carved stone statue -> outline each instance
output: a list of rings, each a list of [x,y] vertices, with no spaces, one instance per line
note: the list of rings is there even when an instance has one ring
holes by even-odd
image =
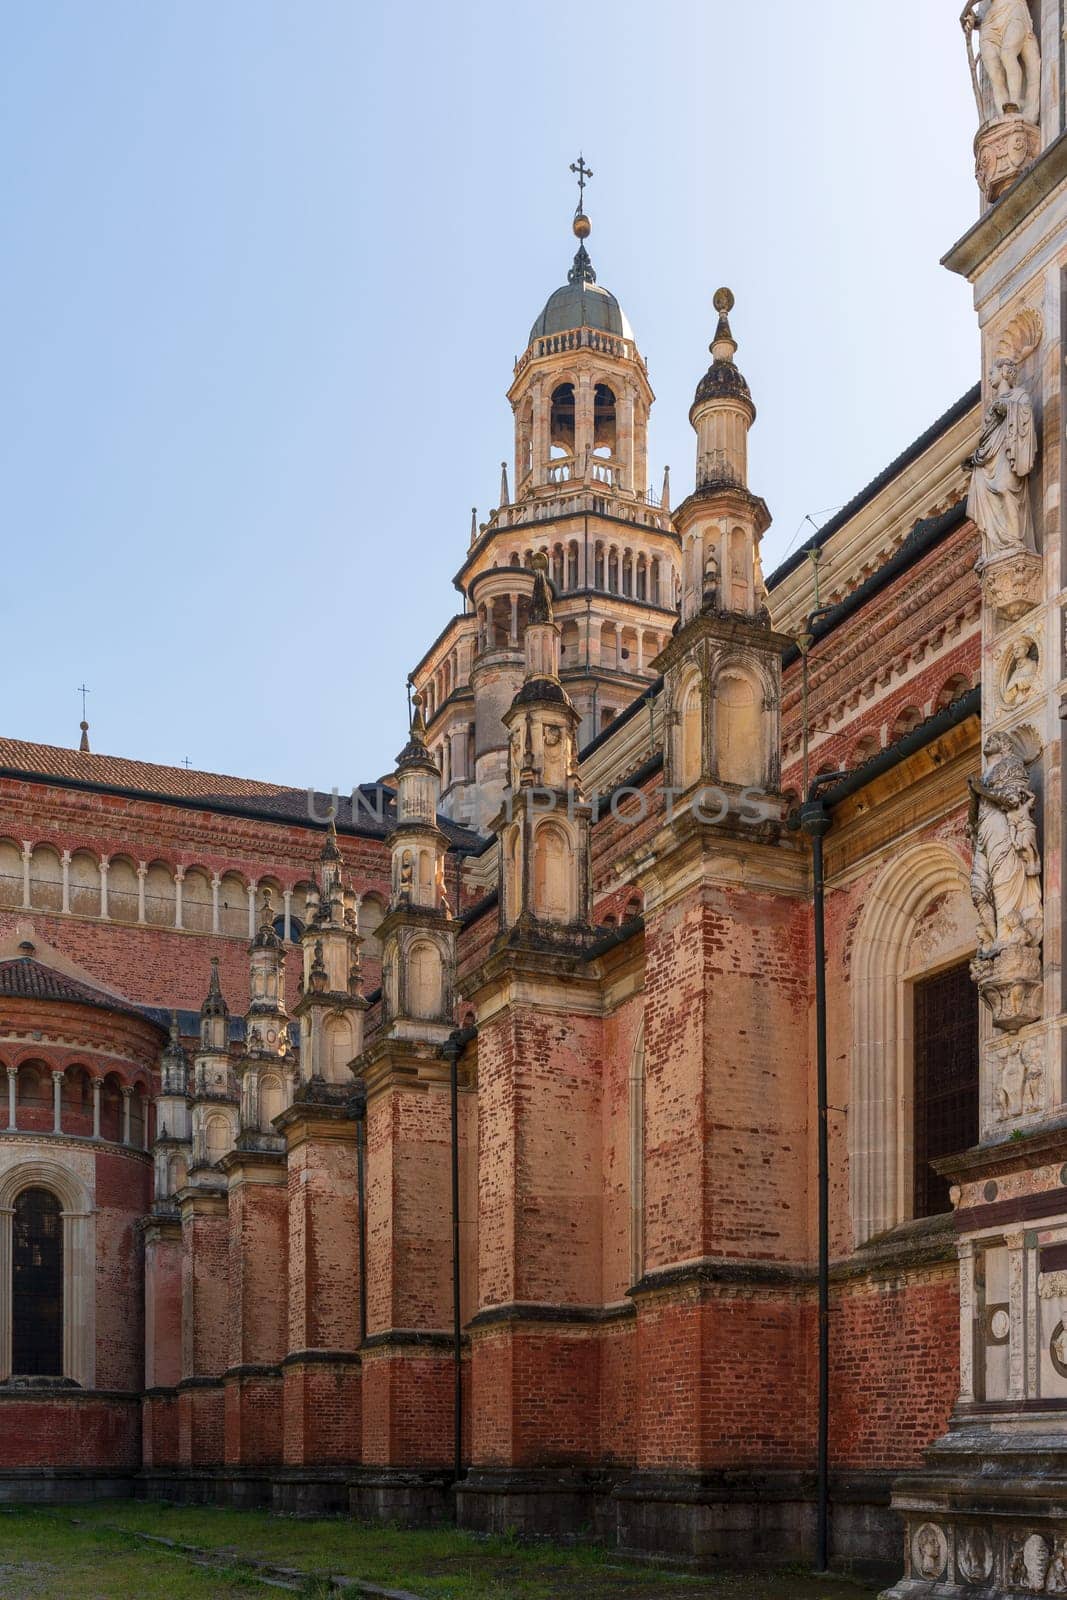
[[[961,23],[969,39],[977,27],[980,38],[979,55],[985,75],[987,99],[972,55],[972,68],[980,115],[983,121],[1004,116],[1022,116],[1028,123],[1037,124],[1040,116],[1041,53],[1026,0],[969,0],[961,16]]]
[[[1037,454],[1037,440],[1031,399],[1027,389],[1018,383],[1018,363],[1009,356],[997,356],[990,373],[992,398],[986,411],[983,428],[975,451],[965,464],[972,474],[966,510],[982,534],[983,550],[980,567],[1004,557],[1036,553],[1036,548],[1028,482]]]
[[[969,779],[971,793],[970,826],[974,852],[970,887],[979,922],[979,957],[992,958],[1012,946],[1038,946],[1043,934],[1041,863],[1033,812],[1035,797],[1024,763],[1005,735],[994,733],[987,736],[983,748],[988,764],[980,779]]]

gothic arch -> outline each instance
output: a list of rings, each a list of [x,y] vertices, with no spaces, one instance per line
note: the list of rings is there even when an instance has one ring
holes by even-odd
[[[11,1293],[13,1217],[16,1198],[27,1188],[42,1188],[54,1194],[62,1207],[63,1247],[63,1375],[87,1389],[93,1386],[95,1374],[95,1219],[92,1195],[77,1175],[59,1163],[47,1160],[32,1160],[15,1165],[0,1177],[0,1383],[11,1375],[12,1341],[12,1306]]]
[[[849,1128],[850,1201],[856,1244],[907,1219],[910,1214],[912,1134],[911,980],[922,966],[929,970],[961,960],[973,951],[967,867],[959,855],[945,844],[928,841],[913,845],[886,865],[866,894],[864,910],[855,937],[851,970],[851,1005],[853,1025]],[[941,906],[956,914],[942,918],[942,931],[920,952],[914,948],[920,927],[930,931],[930,914]]]

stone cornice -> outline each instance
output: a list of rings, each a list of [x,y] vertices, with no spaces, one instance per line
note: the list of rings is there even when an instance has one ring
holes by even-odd
[[[296,1100],[275,1119],[275,1127],[285,1136],[287,1154],[291,1153],[301,1145],[309,1141],[355,1143],[357,1125],[344,1102],[319,1102]],[[340,1091],[344,1086],[334,1086]]]
[[[796,835],[783,834],[773,842],[755,837],[739,823],[736,827],[704,823],[688,809],[681,811],[673,825],[665,826],[645,847],[618,862],[615,870],[622,875],[633,875],[645,895],[645,919],[691,890],[732,888],[753,893],[805,897],[809,894],[808,852],[804,844]]]
[[[231,1190],[246,1184],[270,1186],[284,1185],[287,1180],[286,1153],[281,1151],[245,1150],[236,1147],[220,1159],[218,1164],[226,1175]]]
[[[450,1076],[448,1063],[442,1056],[440,1043],[420,1040],[383,1038],[371,1044],[353,1064],[353,1072],[365,1083],[369,1102],[391,1088],[422,1092],[448,1083]],[[466,1070],[460,1068],[460,1085],[465,1088]]]
[[[791,636],[775,632],[755,617],[719,611],[701,611],[679,630],[652,665],[659,673],[665,673],[686,658],[697,643],[706,639],[718,644],[780,656],[795,643]]]

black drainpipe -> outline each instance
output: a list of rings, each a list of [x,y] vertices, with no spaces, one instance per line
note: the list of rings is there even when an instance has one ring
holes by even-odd
[[[816,777],[801,810],[800,825],[813,841],[813,905],[817,1043],[818,1187],[818,1427],[817,1468],[817,1572],[827,1573],[829,1565],[829,1174],[827,1039],[823,840],[831,825],[831,817],[820,791],[848,775],[841,771]]]
[[[457,1483],[463,1473],[462,1424],[462,1340],[459,1207],[458,1061],[464,1049],[477,1035],[476,1025],[452,1032],[442,1047],[442,1054],[449,1063],[450,1079],[451,1143],[451,1204],[452,1262],[454,1405],[454,1476]]]
[[[367,1336],[367,1287],[365,1161],[367,1096],[366,1085],[361,1081],[357,1081],[348,1100],[348,1113],[356,1122],[357,1184],[359,1258],[359,1331],[360,1347],[364,1346]]]

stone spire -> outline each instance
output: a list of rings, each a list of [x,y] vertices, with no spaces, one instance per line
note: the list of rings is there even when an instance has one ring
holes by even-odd
[[[211,957],[211,974],[208,991],[200,1010],[201,1024],[201,1043],[204,1048],[217,1051],[228,1050],[228,1031],[229,1009],[222,992],[219,973],[219,957]]]
[[[338,843],[335,821],[331,815],[320,856],[320,881],[317,891],[308,894],[308,916],[302,939],[303,967],[303,991],[293,1013],[300,1023],[300,1077],[305,1086],[314,1080],[317,1084],[337,1086],[338,1091],[351,1080],[347,1065],[362,1049],[363,1014],[367,1006],[362,990],[356,895],[345,885],[343,857]]]
[[[501,508],[507,507],[510,503],[509,485],[508,480],[507,461],[501,461],[501,476],[499,504]]]
[[[83,719],[80,724],[80,728],[81,732],[79,746],[79,753],[90,753],[89,732],[89,725],[87,721]]]
[[[710,348],[714,360],[697,387],[689,418],[698,435],[696,482],[698,489],[718,482],[748,487],[747,435],[757,415],[750,389],[734,360],[739,347],[732,333],[729,316],[735,305],[734,294],[727,288],[721,288],[713,296],[718,322]]]

